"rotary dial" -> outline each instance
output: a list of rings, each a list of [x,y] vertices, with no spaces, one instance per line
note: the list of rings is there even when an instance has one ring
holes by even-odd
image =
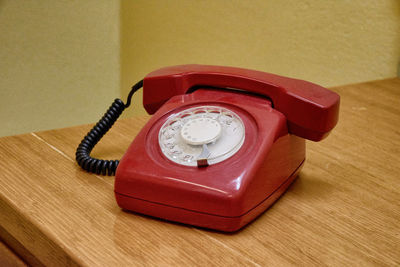
[[[164,123],[159,132],[159,144],[164,155],[170,160],[176,163],[187,166],[205,166],[217,163],[227,159],[235,154],[243,144],[245,135],[245,129],[242,121],[239,116],[232,111],[223,107],[215,106],[200,106],[198,107],[190,108],[180,112],[172,116]]]

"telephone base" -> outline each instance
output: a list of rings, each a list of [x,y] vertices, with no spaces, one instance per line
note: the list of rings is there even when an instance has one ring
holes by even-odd
[[[115,192],[116,199],[119,206],[127,210],[167,220],[196,226],[226,232],[233,232],[237,231],[255,219],[274,203],[288,188],[296,178],[304,163],[304,159],[297,169],[271,194],[259,204],[241,216],[233,217],[220,216],[212,214],[203,213],[181,208],[148,201],[128,196]]]

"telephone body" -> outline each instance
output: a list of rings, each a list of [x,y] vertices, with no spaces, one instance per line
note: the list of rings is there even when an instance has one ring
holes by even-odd
[[[292,79],[257,71],[228,67],[197,65],[183,65],[163,68],[148,74],[143,81],[143,101],[146,111],[153,115],[136,137],[121,160],[116,171],[115,184],[115,194],[118,205],[124,209],[172,221],[229,232],[238,230],[253,220],[275,202],[295,179],[305,161],[305,139],[319,141],[326,137],[337,123],[340,99],[337,94],[315,84],[300,80]]]

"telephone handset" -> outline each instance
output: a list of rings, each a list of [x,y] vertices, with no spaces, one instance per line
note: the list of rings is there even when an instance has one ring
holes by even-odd
[[[310,140],[318,141],[324,138],[336,124],[338,119],[339,97],[336,93],[330,91],[318,85],[308,82],[257,71],[230,67],[211,66],[199,65],[183,65],[163,68],[148,74],[145,78],[145,87],[143,93],[143,103],[146,110],[149,114],[153,114],[163,103],[173,96],[185,94],[195,86],[213,86],[223,88],[236,88],[266,96],[271,99],[275,109],[278,110],[286,116],[291,133]]]
[[[132,89],[126,105],[118,98],[103,117],[82,141],[77,150],[76,158],[80,166],[91,172],[109,174],[116,172],[115,183],[115,194],[118,205],[124,209],[165,219],[223,231],[236,231],[254,219],[271,205],[282,194],[295,179],[305,160],[305,139],[319,141],[326,137],[337,123],[340,99],[337,94],[313,83],[257,71],[230,67],[199,65],[182,65],[163,68],[150,73]],[[143,105],[149,114],[154,114],[134,140],[120,162],[99,160],[90,157],[90,152],[130,102],[133,93],[143,86]]]

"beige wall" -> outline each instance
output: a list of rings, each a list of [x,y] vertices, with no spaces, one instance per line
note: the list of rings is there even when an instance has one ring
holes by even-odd
[[[193,1],[171,0],[167,1],[145,0],[121,1],[122,30],[121,69],[122,94],[126,95],[130,85],[152,70],[164,66],[177,64],[194,63],[240,66],[308,80],[327,86],[332,86],[386,78],[396,76],[400,53],[400,0],[354,0],[350,1],[292,0],[269,1],[261,0],[244,1],[240,0],[213,0]],[[139,114],[144,110],[136,109]],[[140,103],[137,96],[136,105]]]
[[[28,1],[20,0],[0,0],[0,136],[68,126],[97,121],[115,97],[122,95],[125,100],[131,85],[156,68],[168,65],[194,63],[228,65],[255,69],[300,78],[331,86],[396,76],[400,53],[400,0],[354,0],[350,1],[290,0],[271,1],[257,0],[248,1],[236,0],[139,0],[132,1],[92,0],[79,1],[51,0]],[[140,94],[138,94],[130,114],[142,114]]]
[[[41,0],[35,1],[11,0],[0,0],[0,136],[54,128],[57,128],[97,121],[115,97],[119,97],[120,91],[119,34],[119,2],[104,0],[66,1]]]

